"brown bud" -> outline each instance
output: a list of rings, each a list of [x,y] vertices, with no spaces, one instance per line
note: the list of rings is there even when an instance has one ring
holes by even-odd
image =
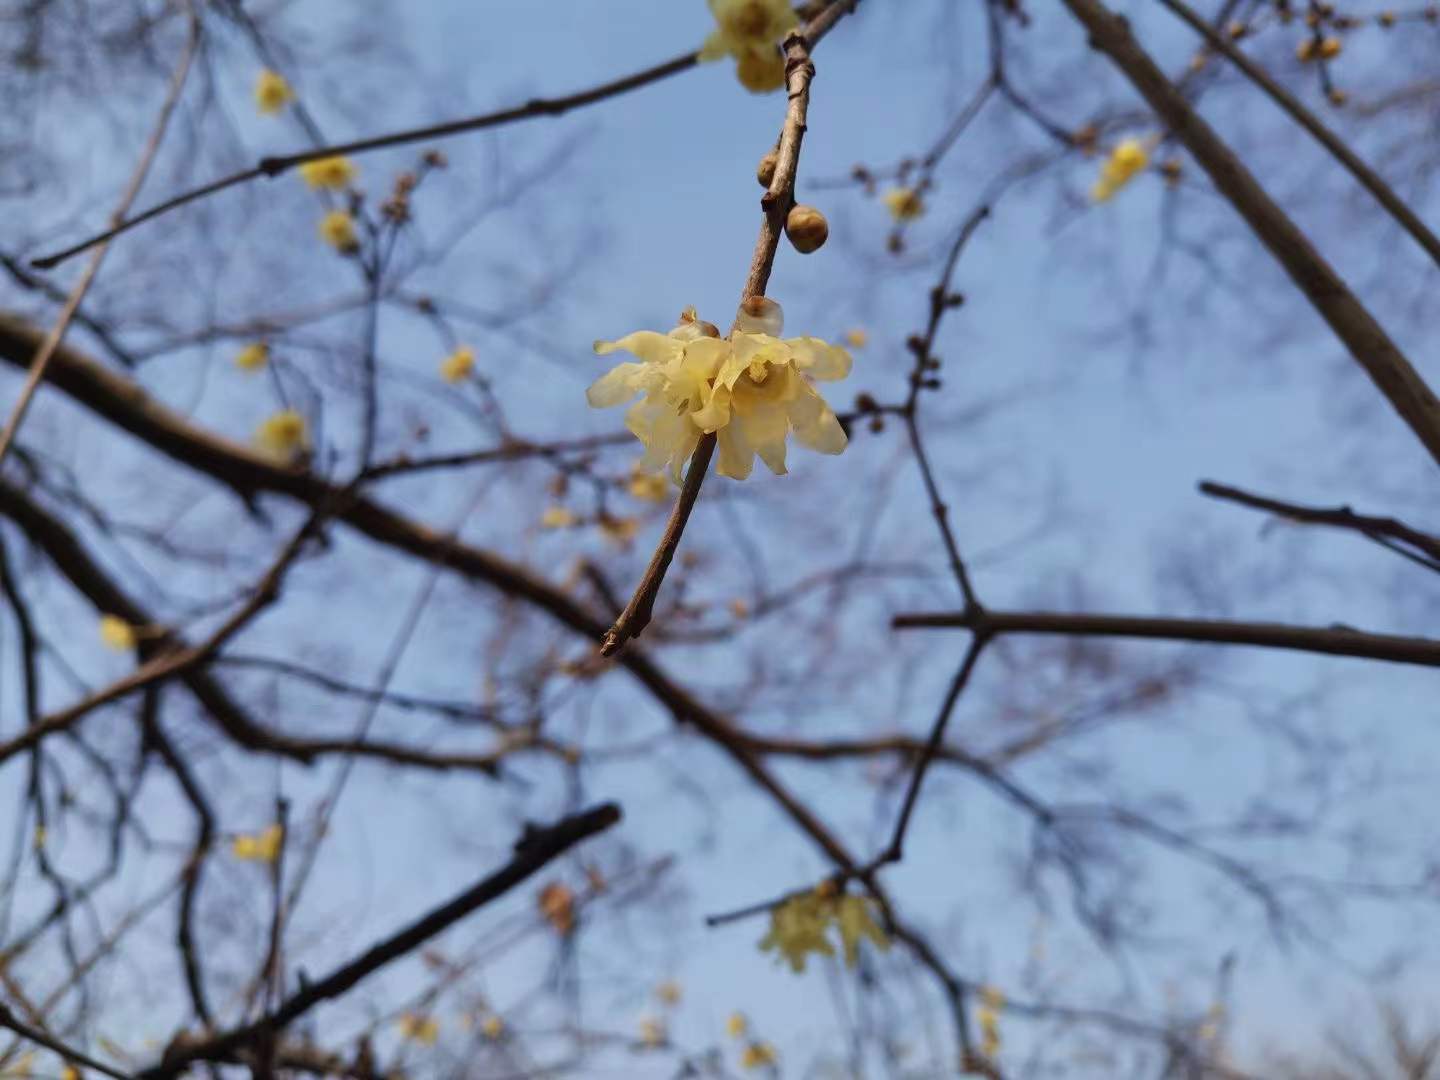
[[[756,174],[757,180],[762,187],[768,189],[773,181],[778,161],[777,151],[772,149],[761,158],[758,165]]]
[[[786,233],[795,249],[804,254],[812,253],[822,247],[828,238],[828,223],[822,213],[816,208],[798,204],[790,210],[786,222]]]

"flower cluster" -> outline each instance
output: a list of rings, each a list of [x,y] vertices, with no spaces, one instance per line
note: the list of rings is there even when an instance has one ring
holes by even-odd
[[[626,426],[647,447],[641,466],[652,470],[666,467],[678,484],[684,466],[704,434],[716,433],[719,446],[719,474],[738,479],[748,478],[757,454],[777,476],[786,473],[786,437],[793,433],[798,443],[823,453],[840,454],[848,441],[836,415],[812,385],[812,380],[838,380],[848,376],[853,362],[848,351],[812,337],[780,338],[784,315],[776,302],[757,296],[743,302],[731,335],[723,339],[714,325],[698,319],[692,307],[683,312],[679,324],[667,334],[641,330],[613,342],[597,341],[594,348],[601,355],[625,350],[641,362],[622,362],[588,388],[587,399],[593,407],[610,407],[644,396],[626,413]]]
[[[785,58],[777,46],[784,35],[798,24],[798,19],[788,0],[707,0],[718,27],[706,40],[699,55],[702,61],[716,59],[728,55],[735,57],[737,77],[746,88],[756,93],[770,92],[785,86]]]
[[[1146,168],[1149,162],[1149,150],[1139,139],[1127,138],[1117,145],[1102,165],[1100,175],[1091,191],[1092,200],[1098,203],[1106,201],[1129,182],[1133,177]]]
[[[829,929],[833,926],[838,929],[846,964],[853,967],[858,960],[859,944],[862,938],[868,938],[880,949],[888,948],[889,943],[884,933],[871,917],[872,901],[857,895],[842,894],[829,882],[809,892],[794,896],[772,908],[770,930],[758,945],[762,951],[775,950],[798,973],[804,971],[808,952],[833,957],[834,949],[829,937]]]

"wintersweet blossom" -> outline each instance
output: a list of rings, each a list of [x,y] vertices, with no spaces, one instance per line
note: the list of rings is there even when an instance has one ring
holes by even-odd
[[[985,1057],[992,1058],[999,1052],[1001,1044],[999,1029],[999,1014],[1004,1005],[1004,994],[996,988],[985,985],[980,992],[980,1006],[977,1012],[977,1021],[981,1034],[980,1052]]]
[[[732,1038],[742,1038],[748,1030],[748,1021],[743,1013],[735,1012],[728,1017],[726,1023],[726,1033]]]
[[[867,938],[879,949],[888,948],[889,940],[871,917],[872,902],[861,896],[840,894],[828,883],[808,892],[791,897],[772,909],[770,930],[758,945],[762,951],[774,950],[798,973],[804,971],[809,952],[832,957],[835,951],[827,933],[832,926],[837,927],[847,965],[853,967],[858,961],[860,940]]]
[[[337,155],[305,162],[299,166],[300,175],[311,188],[320,189],[342,190],[350,186],[358,175],[358,169],[347,157]]]
[[[266,342],[253,342],[243,347],[234,357],[234,365],[242,371],[251,372],[263,369],[268,362],[270,349]]]
[[[114,614],[104,614],[99,621],[99,633],[101,640],[108,648],[118,651],[132,651],[138,643],[138,635],[135,628],[126,620]]]
[[[897,222],[906,222],[922,216],[925,210],[925,204],[920,194],[912,188],[903,187],[889,189],[882,197],[883,202]]]
[[[1149,151],[1141,139],[1127,138],[1116,145],[1101,167],[1101,173],[1091,191],[1091,199],[1098,203],[1109,199],[1149,164]]]
[[[869,338],[868,331],[863,328],[853,328],[844,334],[844,340],[847,346],[853,349],[862,349],[868,344]]]
[[[258,833],[237,835],[232,842],[232,854],[238,859],[246,861],[275,862],[278,858],[281,850],[284,834],[283,827],[278,823],[274,823]]]
[[[670,489],[664,477],[636,467],[627,485],[627,491],[631,497],[644,501],[659,502],[668,501]]]
[[[318,232],[323,241],[343,254],[349,254],[359,249],[359,243],[352,216],[344,210],[333,210],[326,214],[318,224]]]
[[[443,360],[439,366],[440,375],[446,382],[454,384],[466,379],[473,369],[475,361],[474,350],[468,346],[459,346]]]
[[[542,514],[540,523],[542,528],[551,529],[567,528],[576,524],[577,519],[573,512],[564,506],[556,505],[547,508]]]
[[[639,1031],[640,1043],[644,1048],[653,1049],[663,1046],[668,1041],[668,1031],[663,1020],[651,1017],[643,1017],[639,1022]]]
[[[798,24],[798,19],[788,0],[707,0],[718,27],[707,39],[698,55],[703,62],[728,55],[735,58],[737,78],[747,89],[757,93],[771,92],[785,85],[785,58],[777,46],[784,35]]]
[[[398,1027],[402,1037],[426,1046],[435,1045],[439,1036],[439,1021],[433,1017],[414,1013],[405,1013],[398,1019]]]
[[[272,115],[281,111],[294,97],[294,92],[283,76],[272,70],[266,69],[261,71],[257,77],[254,90],[254,96],[257,108],[261,114]]]
[[[642,330],[614,342],[595,342],[597,354],[626,350],[642,362],[623,362],[593,384],[586,394],[593,407],[609,407],[643,396],[626,414],[626,425],[647,448],[641,466],[647,469],[667,467],[678,484],[683,468],[703,434],[716,433],[720,451],[719,474],[742,480],[750,474],[756,453],[776,475],[785,474],[786,435],[793,433],[800,444],[827,454],[842,453],[848,440],[834,413],[812,385],[812,379],[833,380],[847,376],[853,363],[847,351],[810,336],[780,340],[784,316],[778,303],[756,296],[743,303],[730,338],[720,338],[717,328],[696,318],[693,307],[683,312],[678,326],[666,335]]]
[[[499,1040],[504,1033],[505,1028],[503,1019],[497,1015],[491,1014],[484,1018],[480,1026],[482,1034],[489,1040]]]
[[[259,425],[254,435],[254,441],[257,447],[271,457],[284,463],[291,463],[308,448],[309,438],[307,421],[299,412],[293,409],[285,409],[272,414]]]

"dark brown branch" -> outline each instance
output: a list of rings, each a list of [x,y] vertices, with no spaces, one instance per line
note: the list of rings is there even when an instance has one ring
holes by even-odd
[[[966,612],[899,614],[892,619],[893,629],[931,628],[963,629],[996,636],[1008,633],[1139,638],[1285,649],[1425,666],[1440,666],[1440,640],[1363,632],[1343,626],[1316,628],[1273,623],[1138,616],[977,610]]]
[[[0,1026],[9,1029],[27,1040],[54,1052],[66,1060],[77,1063],[118,1080],[130,1080],[129,1074],[110,1066],[60,1042],[41,1029],[22,1021],[4,1004],[0,1002]]]
[[[276,177],[301,164],[327,157],[360,153],[432,139],[438,139],[498,126],[537,116],[558,116],[568,111],[625,93],[694,67],[699,61],[696,53],[688,53],[647,69],[568,96],[534,99],[520,106],[463,119],[310,150],[288,155],[262,158],[255,167],[225,177],[167,200],[67,249],[33,259],[31,265],[39,269],[49,269],[94,245],[105,242],[149,220],[213,194],[262,177]]]
[[[1289,521],[1354,530],[1374,540],[1390,540],[1409,546],[1428,558],[1430,562],[1424,563],[1434,569],[1440,562],[1440,538],[1413,528],[1394,518],[1358,514],[1348,506],[1325,508],[1304,506],[1249,493],[1237,488],[1204,480],[1198,487],[1201,492],[1210,496],[1274,514]]]
[[[340,996],[381,968],[410,953],[430,939],[515,887],[578,843],[615,825],[621,818],[620,807],[609,802],[544,828],[531,828],[516,842],[514,858],[506,865],[447,902],[315,982],[308,983],[267,1016],[252,1023],[176,1049],[165,1060],[138,1074],[141,1080],[159,1080],[179,1074],[194,1062],[229,1059],[237,1050],[277,1033],[320,1003]]]
[[[1132,35],[1127,20],[1113,13],[1099,0],[1063,0],[1072,13],[1088,32],[1093,46],[1108,55],[1210,177],[1300,289],[1435,460],[1440,464],[1440,401],[1398,347],[1308,239],[1176,87]]]

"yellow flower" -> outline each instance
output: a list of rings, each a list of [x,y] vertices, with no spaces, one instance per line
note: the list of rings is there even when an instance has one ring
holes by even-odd
[[[919,218],[925,211],[925,205],[921,195],[912,188],[898,187],[889,190],[882,196],[882,200],[896,221],[903,222]]]
[[[837,903],[836,921],[840,935],[847,965],[853,967],[858,961],[859,943],[862,938],[869,938],[874,945],[883,951],[889,947],[889,941],[878,925],[872,920],[870,912],[874,902],[864,897],[856,895],[847,895],[840,898]]]
[[[640,1042],[644,1047],[653,1049],[664,1045],[668,1037],[667,1031],[663,1021],[655,1018],[646,1017],[641,1019],[639,1024],[640,1034]]]
[[[474,350],[468,346],[460,346],[445,358],[439,366],[440,375],[448,383],[457,383],[467,378],[473,369],[475,360]]]
[[[117,651],[129,651],[134,649],[138,642],[138,635],[135,628],[121,617],[111,614],[104,614],[99,621],[99,632],[102,642],[108,647]]]
[[[33,838],[33,847],[37,850],[43,849],[47,841],[48,835],[45,825],[37,824],[34,829]]]
[[[548,507],[542,515],[540,524],[542,528],[555,529],[570,527],[576,523],[576,518],[572,511],[565,507],[559,505]]]
[[[979,996],[981,1003],[977,1013],[977,1021],[981,1034],[980,1054],[988,1058],[993,1058],[999,1051],[1001,1044],[999,1029],[999,1012],[1004,1007],[1004,994],[995,987],[986,986],[981,988]]]
[[[250,343],[241,349],[234,357],[234,365],[243,371],[251,372],[263,369],[269,361],[269,345],[263,341]]]
[[[238,859],[246,861],[273,862],[277,860],[281,851],[284,835],[283,827],[278,823],[273,823],[257,834],[243,834],[236,836],[232,842],[232,853]]]
[[[735,619],[740,620],[746,619],[750,613],[750,608],[748,603],[742,598],[737,597],[729,601],[727,607]]]
[[[639,519],[632,517],[614,517],[607,515],[599,519],[598,526],[603,536],[612,543],[620,547],[626,547],[634,540],[640,525]]]
[[[1100,176],[1092,187],[1091,196],[1094,202],[1103,202],[1110,198],[1148,165],[1149,153],[1147,146],[1138,139],[1130,138],[1120,141],[1102,165]]]
[[[284,409],[263,420],[255,432],[254,441],[259,449],[278,461],[292,464],[308,447],[309,439],[307,422],[299,412],[293,409]]]
[[[62,1069],[60,1075],[60,1080],[83,1080],[83,1075],[78,1068],[70,1064],[66,1064]]]
[[[543,917],[549,921],[556,931],[563,935],[570,933],[575,925],[574,895],[567,886],[559,882],[554,882],[542,889],[537,899],[537,905]]]
[[[263,114],[272,115],[281,111],[285,105],[294,98],[293,90],[283,76],[272,70],[266,69],[259,72],[254,89],[254,95],[258,111]]]
[[[789,0],[707,0],[718,27],[706,40],[698,56],[703,62],[730,55],[737,61],[737,76],[745,87],[753,92],[766,92],[783,87],[785,80],[785,60],[777,46],[785,35],[799,23]]]
[[[360,247],[353,219],[349,213],[343,210],[333,210],[326,214],[321,220],[318,226],[318,232],[322,240],[343,254],[353,253]]]
[[[855,328],[846,332],[844,339],[846,345],[853,349],[860,349],[865,347],[868,343],[869,338],[866,330],[862,328]]]
[[[503,1035],[505,1027],[503,1020],[497,1015],[492,1014],[485,1017],[480,1026],[482,1034],[488,1039],[497,1040]]]
[[[672,1007],[678,1004],[682,998],[682,988],[679,983],[673,980],[668,980],[657,985],[654,992],[657,999],[665,1006]]]
[[[747,1045],[742,1053],[740,1061],[741,1067],[748,1070],[774,1065],[777,1059],[777,1055],[773,1046],[767,1042],[752,1042]]]
[[[11,1064],[0,1070],[0,1077],[13,1078],[31,1078],[35,1055],[33,1051],[26,1051],[17,1057]]]
[[[830,917],[830,901],[812,891],[786,900],[772,909],[770,930],[758,945],[762,951],[774,950],[789,963],[796,973],[805,971],[808,953],[813,952],[820,955],[834,956],[834,949],[826,935]]]
[[[402,1037],[427,1046],[432,1046],[437,1042],[439,1034],[439,1021],[433,1017],[411,1013],[405,1013],[398,1019],[398,1026]]]
[[[663,475],[642,471],[637,467],[632,473],[627,489],[631,497],[644,501],[663,502],[669,500],[670,486]]]
[[[705,407],[691,417],[704,431],[718,433],[719,474],[742,480],[750,474],[756,453],[776,476],[785,474],[786,435],[792,432],[800,444],[823,453],[840,454],[849,442],[833,411],[812,385],[811,379],[838,380],[848,376],[853,360],[844,349],[810,337],[779,339],[784,317],[779,304],[760,296],[745,301],[738,315],[729,353],[707,390]]]
[[[345,156],[332,156],[305,162],[299,166],[300,175],[311,188],[322,189],[342,190],[350,186],[358,175],[358,168]]]
[[[744,1036],[748,1028],[748,1022],[743,1013],[735,1012],[728,1017],[726,1023],[726,1033],[732,1038],[740,1038]]]

